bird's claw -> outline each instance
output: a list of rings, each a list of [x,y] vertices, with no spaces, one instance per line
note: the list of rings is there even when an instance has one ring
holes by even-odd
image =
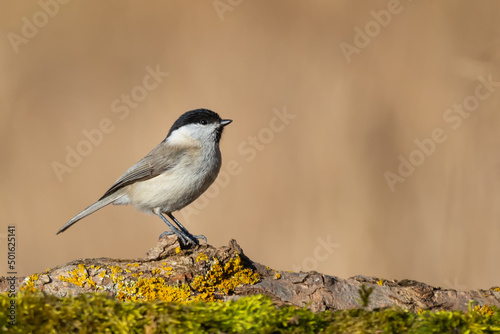
[[[198,238],[199,239],[203,239],[206,245],[207,243],[207,238],[203,235],[197,235],[185,234],[180,231],[166,231],[161,234],[160,234],[159,238],[160,240],[163,236],[172,235],[177,235],[177,236],[180,240],[183,246],[187,246],[187,245],[191,244],[194,246],[198,246],[199,244]]]
[[[203,239],[206,245],[207,243],[207,238],[203,235],[194,235],[192,236],[196,239]]]

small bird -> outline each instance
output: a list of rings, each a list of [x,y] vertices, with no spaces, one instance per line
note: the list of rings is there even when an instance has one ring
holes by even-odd
[[[185,113],[178,118],[170,129],[166,138],[141,160],[127,170],[99,200],[82,211],[63,226],[57,233],[61,233],[80,220],[109,204],[124,205],[130,204],[139,210],[157,215],[168,225],[171,231],[164,232],[159,236],[174,234],[178,236],[184,245],[192,244],[199,245],[198,239],[203,239],[207,242],[206,237],[202,235],[192,235],[172,214],[196,200],[215,181],[221,166],[221,155],[219,144],[224,127],[233,121],[228,119],[221,119],[217,113],[207,109],[196,109]],[[165,213],[176,225],[175,227],[164,215]]]

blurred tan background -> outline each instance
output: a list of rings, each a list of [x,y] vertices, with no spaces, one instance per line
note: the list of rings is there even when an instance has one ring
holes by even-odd
[[[205,234],[212,245],[222,246],[234,237],[252,259],[281,270],[314,270],[346,278],[358,274],[399,279],[409,278],[440,286],[462,289],[485,288],[500,284],[500,112],[500,3],[493,1],[291,1],[79,1],[45,0],[0,3],[0,101],[1,153],[0,271],[6,273],[6,226],[16,224],[18,273],[26,275],[79,258],[104,257],[132,258],[143,256],[167,227],[156,217],[146,215],[129,207],[107,206],[56,237],[57,230],[76,214],[102,196],[115,180],[163,139],[178,116],[188,110],[205,106],[234,121],[225,131],[221,144],[225,175],[202,199],[175,215],[195,234]],[[386,179],[386,171],[398,176],[401,157],[416,162],[413,173],[390,186]],[[415,140],[423,141],[433,153],[423,159]],[[67,163],[68,149],[82,152],[81,161],[74,157]],[[446,111],[465,103],[471,112]],[[442,143],[428,144],[436,128]],[[95,134],[93,145],[83,132]],[[104,121],[107,133],[97,130]]]

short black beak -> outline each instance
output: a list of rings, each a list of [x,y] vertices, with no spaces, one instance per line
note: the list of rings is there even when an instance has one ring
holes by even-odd
[[[223,119],[225,120],[221,120],[221,126],[223,126],[223,127],[231,123],[233,121],[229,119]]]

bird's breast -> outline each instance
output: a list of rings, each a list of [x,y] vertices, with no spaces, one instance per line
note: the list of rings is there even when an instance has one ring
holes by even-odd
[[[192,156],[187,156],[172,168],[153,178],[143,181],[137,182],[130,186],[128,193],[130,199],[130,203],[140,210],[149,211],[159,207],[164,212],[173,212],[181,209],[195,200],[214,182],[219,172],[221,165],[220,151],[217,150],[208,156],[206,154],[195,158]]]

